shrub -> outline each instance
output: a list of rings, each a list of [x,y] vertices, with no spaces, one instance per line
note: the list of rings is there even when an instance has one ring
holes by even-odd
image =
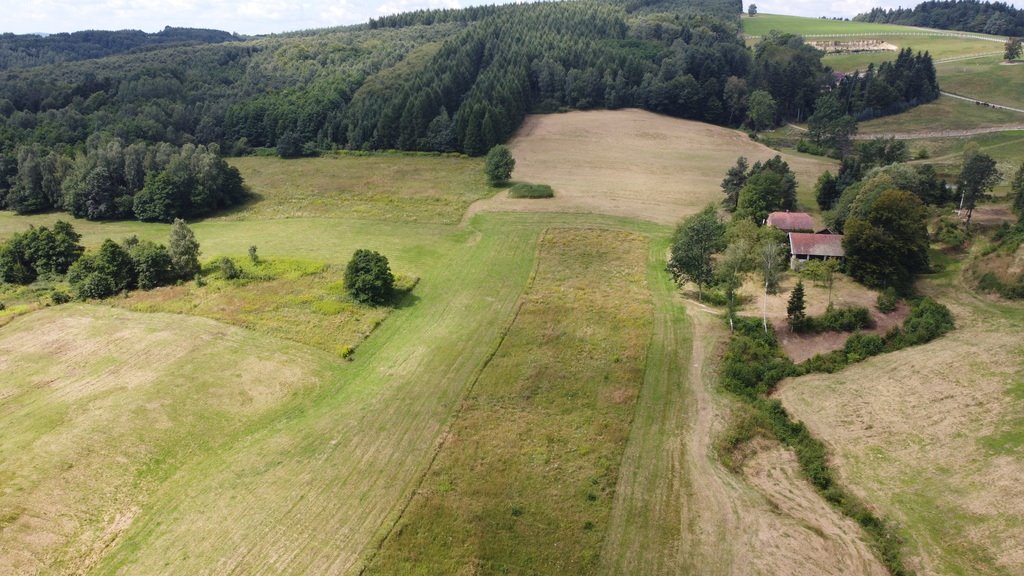
[[[394,284],[394,277],[391,271],[386,257],[374,251],[361,249],[356,250],[346,267],[344,278],[344,285],[346,290],[352,298],[359,302],[371,304],[384,304],[391,298]]]
[[[91,272],[73,285],[77,298],[82,300],[89,299],[99,299],[106,298],[115,294],[116,292],[114,281],[111,277],[101,272]]]
[[[895,350],[928,342],[943,335],[954,328],[955,324],[950,310],[945,306],[929,298],[925,298],[911,305],[910,313],[902,328],[895,328],[886,335],[886,350]]]
[[[219,271],[222,278],[229,280],[237,279],[241,277],[241,271],[232,259],[228,257],[223,257],[218,260],[217,265]]]
[[[854,363],[862,359],[880,354],[884,350],[885,344],[884,340],[878,335],[870,334],[855,333],[848,338],[844,346],[844,351],[850,358],[849,362]]]
[[[550,198],[554,196],[554,191],[549,185],[531,184],[520,183],[514,185],[510,188],[508,193],[510,198]]]
[[[873,327],[869,311],[862,307],[845,307],[843,308],[829,308],[821,317],[809,317],[807,323],[814,332],[834,331],[841,332],[848,332]]]
[[[257,248],[255,245],[251,245],[248,249],[248,254],[250,261],[254,264],[259,264],[259,258],[257,252]]]
[[[59,305],[67,303],[71,301],[72,299],[71,295],[66,292],[62,290],[55,289],[51,292],[50,296],[52,304]]]
[[[894,288],[890,287],[880,292],[876,300],[876,307],[880,312],[885,313],[893,312],[897,308],[899,301],[899,297]]]
[[[136,278],[136,286],[143,290],[147,290],[172,283],[175,276],[171,258],[168,251],[163,245],[159,245],[149,241],[141,241],[134,244],[128,251]]]

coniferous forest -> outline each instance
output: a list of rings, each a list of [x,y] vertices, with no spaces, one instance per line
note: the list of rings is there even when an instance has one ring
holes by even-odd
[[[972,0],[929,0],[911,8],[900,8],[894,9],[874,8],[869,12],[857,15],[854,20],[868,22],[886,23],[1010,36],[1024,36],[1024,10],[1017,9],[1007,3]]]
[[[90,219],[131,218],[158,220],[200,216],[244,200],[244,185],[220,157],[273,147],[285,158],[334,149],[390,149],[481,154],[510,137],[528,113],[635,107],[673,116],[735,127],[748,122],[750,96],[769,97],[773,107],[758,125],[808,119],[821,95],[835,89],[836,79],[821,63],[821,53],[791,34],[770,34],[752,51],[739,35],[740,2],[732,0],[592,0],[417,11],[374,20],[364,25],[243,39],[223,32],[166,30],[160,34],[62,35],[41,52],[28,49],[31,39],[4,37],[7,68],[0,71],[0,206],[24,213],[62,209]],[[896,63],[844,80],[839,87],[848,113],[863,118],[893,113],[936,97],[937,87],[930,56],[901,54]],[[143,38],[161,34],[185,40],[167,45]]]

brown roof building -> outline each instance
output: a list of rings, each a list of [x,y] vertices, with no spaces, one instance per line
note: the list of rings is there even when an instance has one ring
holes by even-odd
[[[792,256],[800,260],[805,260],[813,258],[841,258],[845,255],[842,245],[843,235],[803,233],[791,232],[789,236],[790,252]]]
[[[766,224],[787,232],[792,232],[804,230],[812,232],[815,228],[815,224],[812,218],[808,213],[800,212],[772,212],[767,217]]]

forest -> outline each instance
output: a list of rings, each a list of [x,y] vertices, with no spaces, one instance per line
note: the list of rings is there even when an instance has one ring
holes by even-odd
[[[85,60],[158,47],[178,45],[212,44],[244,40],[240,36],[219,30],[167,27],[160,32],[148,33],[137,30],[127,30],[113,31],[93,30],[45,35],[0,33],[0,70],[12,68],[24,68],[64,62]]]
[[[78,199],[83,169],[47,171],[46,180],[23,171],[90,163],[91,140],[118,141],[125,151],[136,145],[205,146],[203,154],[245,155],[255,148],[275,148],[282,157],[304,156],[339,148],[362,150],[394,149],[481,155],[513,134],[528,113],[636,107],[672,116],[735,127],[748,124],[757,129],[812,116],[821,95],[834,90],[836,78],[821,61],[822,54],[791,34],[769,34],[751,51],[738,34],[740,3],[730,0],[703,4],[689,1],[593,0],[418,11],[381,18],[362,26],[309,31],[243,41],[211,32],[166,30],[160,34],[195,38],[191,44],[147,49],[78,61],[0,70],[0,206],[23,212],[66,209],[93,219],[133,217],[165,220],[199,215],[241,199],[229,174],[227,188],[202,201],[183,200],[188,194],[162,192],[159,210],[135,204],[145,182],[119,183],[102,208],[86,209]],[[894,113],[934,98],[938,91],[930,56],[902,54],[896,62],[841,81],[845,113],[860,119]],[[88,57],[85,48],[54,43],[55,59]],[[116,52],[132,43],[113,33],[99,44]],[[153,165],[153,178],[167,168]]]
[[[919,4],[913,8],[886,9],[877,7],[868,12],[857,15],[854,20],[858,21],[915,26],[1009,36],[1024,36],[1024,11],[1006,3],[974,0],[931,0]]]

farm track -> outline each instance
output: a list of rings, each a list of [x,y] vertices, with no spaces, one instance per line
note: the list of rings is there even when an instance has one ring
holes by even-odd
[[[717,356],[727,336],[719,316],[695,302],[683,302],[671,282],[662,277],[652,279],[656,305],[654,337],[648,355],[648,367],[629,442],[624,455],[609,532],[602,552],[603,574],[685,574],[721,576],[788,574],[815,576],[820,574],[883,575],[887,573],[861,539],[859,528],[828,505],[803,478],[791,452],[777,447],[765,446],[749,460],[741,476],[728,471],[718,462],[713,441],[727,421],[730,402],[717,394]]]

